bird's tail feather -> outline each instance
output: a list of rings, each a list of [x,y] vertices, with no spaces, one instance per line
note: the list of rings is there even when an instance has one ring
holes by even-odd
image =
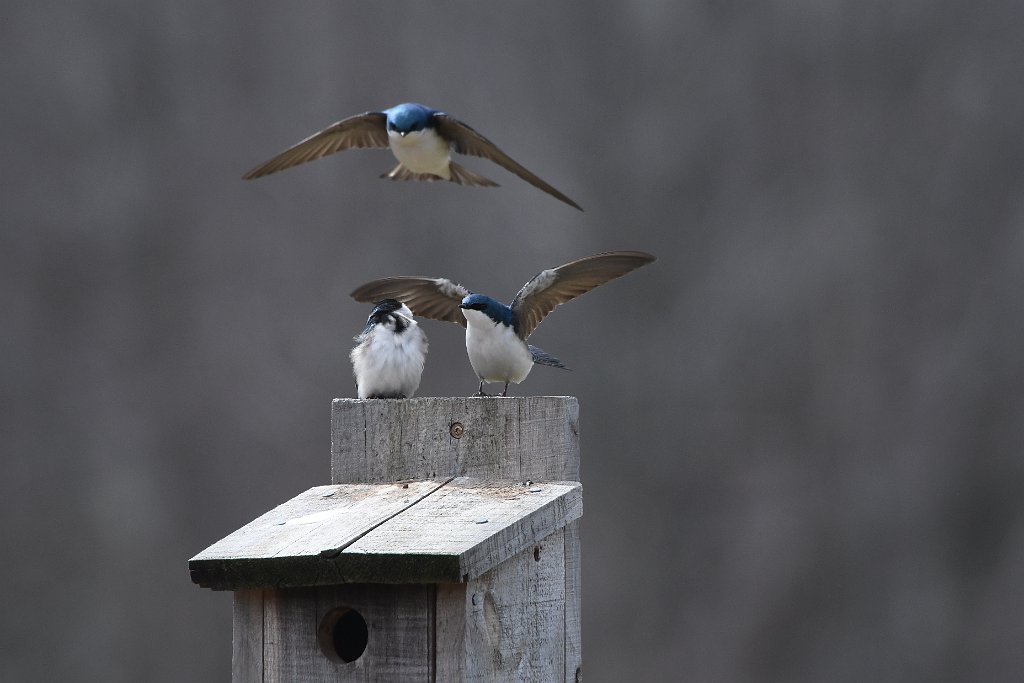
[[[539,348],[533,345],[528,345],[528,349],[530,350],[534,363],[536,364],[568,370],[571,370],[558,359]]]
[[[451,175],[450,181],[455,183],[468,186],[497,187],[497,183],[483,176],[474,173],[454,162],[449,162],[449,167]]]
[[[380,176],[382,178],[388,178],[392,180],[412,180],[432,182],[446,180],[434,174],[424,173],[416,173],[408,169],[400,163],[393,170]]]

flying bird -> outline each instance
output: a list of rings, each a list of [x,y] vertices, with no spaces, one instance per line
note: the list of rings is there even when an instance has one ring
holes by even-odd
[[[418,316],[456,323],[466,327],[466,348],[473,369],[480,381],[477,395],[484,395],[484,383],[505,382],[501,396],[507,396],[509,382],[518,384],[526,378],[534,364],[565,368],[561,361],[526,341],[541,322],[555,307],[579,296],[596,287],[654,261],[654,256],[640,251],[618,251],[597,254],[540,272],[523,286],[510,305],[505,305],[485,295],[474,293],[446,278],[403,276],[380,279],[361,285],[351,295],[356,301],[367,302],[386,297],[400,300]]]
[[[411,398],[419,386],[428,347],[428,341],[409,308],[393,298],[385,298],[376,304],[367,321],[365,328],[355,339],[357,343],[350,355],[357,387],[358,398]]]
[[[341,151],[353,148],[390,148],[399,163],[393,170],[380,176],[396,180],[447,181],[470,186],[498,186],[495,182],[472,172],[451,160],[452,152],[488,159],[536,187],[577,209],[583,210],[578,204],[515,161],[489,140],[462,122],[447,114],[416,103],[403,103],[385,110],[369,112],[344,119],[307,138],[243,175],[246,180],[257,178]]]

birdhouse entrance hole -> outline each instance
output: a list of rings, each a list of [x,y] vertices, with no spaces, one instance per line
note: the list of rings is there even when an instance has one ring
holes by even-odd
[[[323,617],[318,628],[318,643],[323,654],[333,661],[347,663],[354,662],[364,653],[368,642],[368,629],[365,619],[356,611],[347,607],[339,607],[331,610]]]

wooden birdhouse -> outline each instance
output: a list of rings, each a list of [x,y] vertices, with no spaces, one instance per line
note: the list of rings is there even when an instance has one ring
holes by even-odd
[[[191,579],[202,586],[234,591],[233,681],[577,681],[581,679],[579,520],[582,514],[582,491],[579,482],[578,403],[571,397],[474,398],[390,400],[334,400],[332,412],[332,484],[315,487],[278,506],[190,559]]]

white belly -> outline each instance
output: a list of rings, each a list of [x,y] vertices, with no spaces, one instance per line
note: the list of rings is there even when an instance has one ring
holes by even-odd
[[[414,173],[427,173],[439,176],[445,179],[450,179],[449,163],[450,159],[450,151],[448,143],[438,136],[434,130],[430,129],[409,133],[404,137],[393,131],[389,131],[389,145],[394,155],[403,166]]]
[[[533,358],[526,344],[516,336],[512,328],[501,324],[496,326],[491,319],[481,312],[473,310],[463,310],[467,323],[466,346],[471,365],[479,378],[487,382],[510,382],[518,384],[526,378],[533,366]]]
[[[359,399],[371,396],[400,394],[411,399],[419,385],[424,365],[427,346],[425,335],[417,326],[397,335],[385,330],[380,330],[371,335],[368,341],[352,349],[351,358],[356,379]]]

